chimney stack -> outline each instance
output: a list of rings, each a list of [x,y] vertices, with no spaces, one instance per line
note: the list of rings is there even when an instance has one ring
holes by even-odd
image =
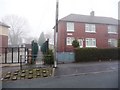
[[[90,14],[90,16],[94,16],[94,11],[91,11]]]

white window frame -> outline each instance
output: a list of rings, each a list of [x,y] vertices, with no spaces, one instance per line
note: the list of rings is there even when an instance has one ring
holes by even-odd
[[[113,25],[108,25],[108,33],[111,34],[118,34],[117,26]]]
[[[96,47],[96,38],[87,38],[85,39],[86,41],[86,47]],[[90,43],[90,41],[91,41],[91,42]],[[89,44],[91,45],[88,45]]]
[[[67,37],[66,40],[66,45],[72,45],[72,43],[75,38],[73,37]]]
[[[83,39],[78,39],[79,43],[79,47],[82,48],[83,48]]]
[[[108,45],[111,47],[117,47],[118,46],[118,42],[117,39],[110,38],[112,39],[108,39]],[[113,46],[113,44],[114,44],[114,45]]]
[[[67,22],[66,26],[67,28],[67,32],[74,32],[74,23],[72,22]]]
[[[96,33],[96,25],[94,24],[85,24],[85,32],[94,33]]]

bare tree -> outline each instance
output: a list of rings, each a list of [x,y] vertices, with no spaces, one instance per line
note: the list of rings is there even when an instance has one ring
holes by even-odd
[[[26,33],[25,31],[28,29],[28,23],[25,18],[20,17],[15,15],[10,15],[6,16],[2,18],[2,22],[3,22],[10,26],[9,39],[10,40],[8,40],[11,45],[17,45],[21,44],[24,37]]]
[[[28,36],[30,37],[25,37],[24,39],[24,43],[29,44],[31,44],[32,41],[35,40],[38,42],[37,40],[39,39],[36,37]]]

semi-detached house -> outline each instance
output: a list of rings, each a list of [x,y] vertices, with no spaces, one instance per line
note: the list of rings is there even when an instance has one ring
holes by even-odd
[[[94,15],[94,11],[93,11],[89,14],[91,15],[83,15],[75,14],[71,14],[59,20],[58,25],[58,37],[57,52],[71,52],[73,51],[72,42],[75,39],[79,40],[80,48],[92,48],[90,47],[99,48],[112,48],[117,47],[118,35],[118,20],[110,17],[106,17],[96,16]]]

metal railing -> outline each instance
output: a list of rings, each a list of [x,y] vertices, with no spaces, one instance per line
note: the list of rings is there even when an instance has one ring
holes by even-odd
[[[0,60],[1,62],[0,63],[4,64],[11,63],[19,63],[20,61],[20,55],[27,55],[28,53],[28,49],[24,47],[0,47]]]

